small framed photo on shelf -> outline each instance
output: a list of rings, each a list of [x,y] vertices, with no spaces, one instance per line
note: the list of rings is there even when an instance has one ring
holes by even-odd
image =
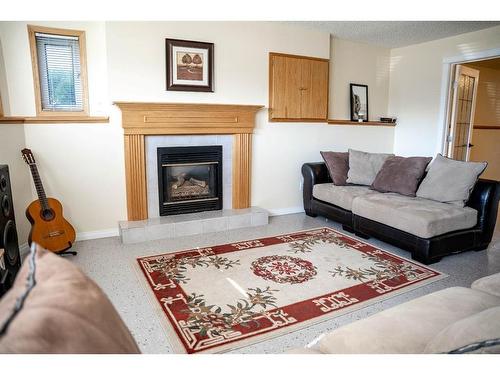
[[[351,115],[351,121],[362,122],[369,120],[368,113],[368,86],[360,84],[350,84],[350,93]]]
[[[214,56],[214,44],[210,43],[172,39],[166,39],[166,65],[167,91],[174,91],[214,92],[214,87],[213,82],[214,76],[213,72]]]

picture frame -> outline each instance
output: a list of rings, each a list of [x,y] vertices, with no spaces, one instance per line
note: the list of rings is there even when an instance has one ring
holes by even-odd
[[[361,84],[356,84],[350,83],[350,93],[351,121],[362,122],[369,121],[368,90],[368,86]]]
[[[166,52],[166,91],[214,92],[214,86],[213,82],[214,78],[214,43],[193,41],[165,38]]]

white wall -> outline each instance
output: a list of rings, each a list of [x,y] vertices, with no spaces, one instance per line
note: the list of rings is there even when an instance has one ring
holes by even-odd
[[[500,26],[475,32],[416,45],[391,50],[391,64],[389,99],[389,114],[398,117],[398,124],[395,129],[394,153],[404,155],[417,155],[432,156],[441,151],[442,146],[441,142],[443,125],[440,117],[443,113],[442,101],[442,89],[443,59],[451,57],[462,57],[465,61],[468,55],[489,49],[500,48]]]
[[[116,228],[118,220],[126,217],[122,130],[117,120],[110,124],[71,124],[47,125],[33,124],[24,126],[25,140],[26,146],[32,149],[38,162],[41,175],[48,195],[61,200],[65,209],[65,214],[79,232],[85,232]],[[6,75],[8,82],[7,94],[10,105],[7,114],[23,116],[35,116],[34,92],[30,54],[27,33],[27,22],[0,22],[0,39],[2,43]],[[113,110],[108,95],[105,24],[101,22],[32,22],[37,25],[85,30],[86,38],[89,91],[89,105],[91,114],[96,115],[108,114]],[[119,119],[119,112],[115,109],[113,113],[114,119]],[[4,96],[5,88],[0,88]],[[33,189],[32,198],[36,197]]]
[[[41,23],[37,24],[86,30],[87,36],[90,106],[92,114],[110,113],[110,124],[25,125],[26,143],[38,156],[42,176],[49,194],[61,199],[66,209],[67,216],[79,232],[97,231],[117,227],[117,221],[126,219],[123,149],[121,118],[118,108],[108,106],[113,101],[142,101],[251,104],[268,105],[268,53],[272,51],[328,58],[330,54],[330,34],[281,23],[265,22],[115,22]],[[319,150],[345,150],[349,147],[369,151],[392,152],[394,128],[335,126],[323,124],[283,123],[268,123],[266,108],[257,115],[253,147],[252,203],[278,213],[302,208],[300,167],[304,162],[321,160]],[[215,93],[165,92],[165,41],[166,37],[215,42]],[[26,23],[0,23],[0,39],[6,47],[6,70],[9,86],[10,113],[20,115],[34,115],[34,97]],[[348,73],[348,64],[340,64],[335,68],[339,79],[347,82],[352,79],[352,71]],[[335,53],[340,60],[342,47],[337,47]],[[374,104],[374,108],[383,108],[385,104]]]
[[[369,120],[377,121],[381,117],[386,117],[388,111],[389,87],[390,49],[362,43],[357,43],[332,37],[331,44],[330,87],[329,105],[330,119],[350,119],[350,83],[364,84],[368,86],[369,110]]]
[[[32,200],[32,193],[30,185],[31,181],[28,166],[22,161],[20,149],[24,148],[25,142],[24,130],[22,124],[0,125],[0,164],[7,164],[9,168],[14,206],[14,211],[19,240],[20,245],[27,243],[30,227],[29,223],[25,215],[26,208]]]

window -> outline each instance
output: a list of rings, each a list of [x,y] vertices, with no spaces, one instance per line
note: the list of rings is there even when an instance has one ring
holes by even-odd
[[[28,26],[28,30],[31,50],[33,69],[37,115],[88,115],[88,103],[85,52],[85,35],[83,31],[55,29],[33,26]]]

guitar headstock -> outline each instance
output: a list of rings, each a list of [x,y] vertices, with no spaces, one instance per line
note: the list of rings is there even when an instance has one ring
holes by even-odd
[[[31,150],[26,148],[21,151],[24,161],[29,165],[35,165],[36,162],[33,154]]]

